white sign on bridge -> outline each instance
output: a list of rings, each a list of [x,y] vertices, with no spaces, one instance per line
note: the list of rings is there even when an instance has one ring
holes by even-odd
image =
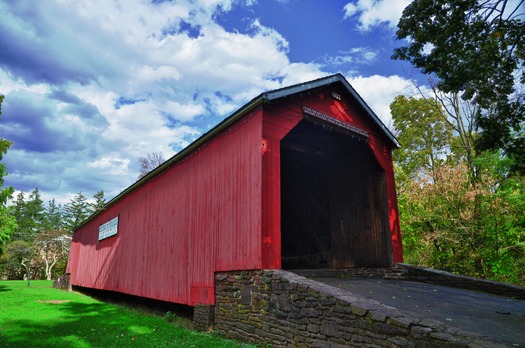
[[[99,226],[99,241],[117,234],[118,226],[118,215],[117,217]]]

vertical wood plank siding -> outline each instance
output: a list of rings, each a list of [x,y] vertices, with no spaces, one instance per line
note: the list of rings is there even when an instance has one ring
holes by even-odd
[[[293,95],[271,103],[265,107],[263,122],[263,138],[267,140],[269,156],[263,158],[263,197],[266,201],[263,206],[263,240],[272,241],[276,239],[275,235],[281,236],[280,216],[281,210],[280,183],[280,142],[304,117],[303,110],[304,106],[323,113],[368,132],[369,136],[368,144],[378,164],[384,172],[384,187],[375,192],[386,192],[388,207],[388,217],[378,218],[374,223],[380,225],[384,222],[388,223],[391,235],[392,263],[403,262],[400,226],[392,158],[392,149],[376,124],[364,115],[357,102],[350,97],[343,89],[337,89],[334,85],[299,95]],[[272,249],[268,244],[262,257],[269,260],[267,268],[281,268],[281,253],[274,249],[272,254],[267,253]],[[341,101],[331,98],[331,91],[339,92],[343,97]],[[275,248],[281,248],[281,238]],[[269,256],[278,253],[279,257]],[[280,221],[277,226],[276,221]]]
[[[390,141],[384,138],[384,134],[340,83],[297,94],[287,95],[260,106],[241,118],[229,128],[216,135],[174,165],[127,194],[75,232],[72,243],[68,267],[72,285],[108,290],[190,305],[214,303],[214,272],[232,270],[281,268],[281,189],[280,142],[304,117],[302,107],[306,106],[369,132],[369,147],[384,175],[382,192],[386,192],[388,204],[388,217],[383,216],[382,224],[389,224],[394,262],[402,262],[402,253]],[[98,241],[98,226],[118,216],[119,220],[118,235]],[[329,97],[332,90],[342,95],[341,101]],[[365,185],[362,189],[376,190]]]
[[[69,268],[72,285],[116,291],[135,295],[191,305],[214,303],[213,292],[214,272],[219,270],[250,269],[261,268],[261,140],[262,114],[260,110],[252,116],[246,117],[187,157],[134,191],[77,231],[73,239]],[[118,235],[98,242],[98,226],[119,215]]]

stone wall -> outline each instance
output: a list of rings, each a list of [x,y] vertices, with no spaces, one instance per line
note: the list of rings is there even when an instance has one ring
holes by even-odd
[[[395,267],[389,268],[352,268],[330,269],[312,269],[294,270],[294,273],[298,274],[307,278],[352,278],[356,277],[361,278],[386,278],[405,279],[406,269]]]
[[[403,270],[403,279],[428,283],[472,290],[479,291],[512,298],[520,300],[525,300],[525,287],[487,280],[460,275],[453,274],[448,272],[405,264],[398,263],[396,268]]]
[[[464,332],[433,320],[417,317],[371,300],[356,297],[347,292],[303,277],[296,274],[280,270],[259,270],[251,271],[219,272],[215,276],[216,300],[214,319],[214,329],[229,337],[251,342],[271,344],[276,347],[363,347],[499,347],[496,343],[488,341],[477,334]]]
[[[193,313],[193,329],[200,331],[208,331],[212,329],[214,320],[214,305],[195,305]]]

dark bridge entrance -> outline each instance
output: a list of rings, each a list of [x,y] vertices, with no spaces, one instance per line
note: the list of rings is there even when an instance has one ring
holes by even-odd
[[[344,134],[332,128],[327,129],[304,119],[281,140],[281,223],[282,265],[283,269],[305,268],[382,267],[392,266],[392,257],[384,172],[377,162],[365,139],[358,135]]]

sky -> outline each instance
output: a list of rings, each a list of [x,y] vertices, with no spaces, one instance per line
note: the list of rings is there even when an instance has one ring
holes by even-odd
[[[137,180],[139,172],[138,157],[155,152],[168,159],[260,93],[341,72],[385,124],[391,127],[389,105],[398,94],[414,95],[412,68],[406,63],[391,60],[392,50],[404,43],[395,40],[395,27],[408,0],[218,0],[128,0],[124,1],[92,0],[0,0],[0,94],[5,95],[0,122],[0,137],[14,142],[3,159],[8,171],[4,184],[27,193],[38,188],[45,202],[53,198],[64,205],[79,191],[89,198],[102,189],[109,200]]]

